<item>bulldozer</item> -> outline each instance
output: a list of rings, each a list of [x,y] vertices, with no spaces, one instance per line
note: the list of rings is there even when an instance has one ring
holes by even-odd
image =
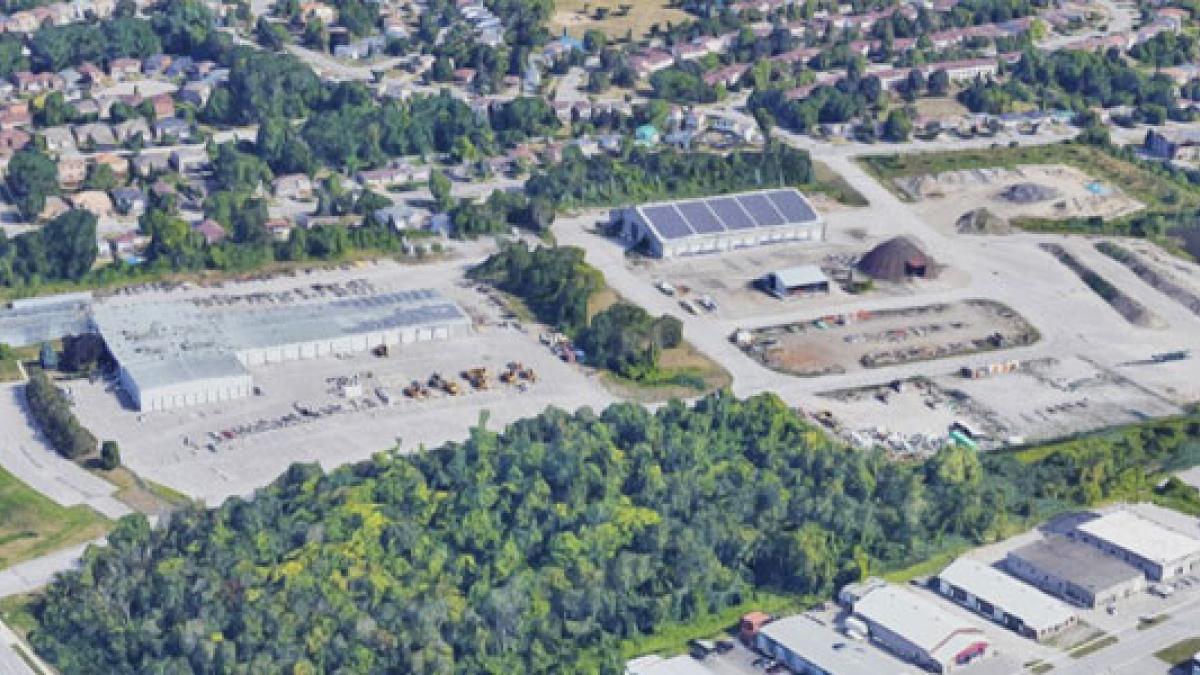
[[[480,367],[468,369],[462,373],[462,377],[472,385],[475,389],[485,390],[489,388],[489,374],[486,368]]]

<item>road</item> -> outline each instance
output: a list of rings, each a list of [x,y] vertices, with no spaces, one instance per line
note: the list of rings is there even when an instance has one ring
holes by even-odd
[[[24,647],[19,639],[7,625],[0,623],[0,675],[38,675],[36,671],[27,664],[17,652],[18,649],[36,662],[43,672],[53,672],[36,657],[31,650]]]
[[[17,478],[60,505],[67,507],[84,504],[109,518],[116,519],[133,512],[125,505],[114,498],[117,487],[91,474],[53,451],[44,438],[32,425],[26,411],[22,383],[0,385],[0,464]]]

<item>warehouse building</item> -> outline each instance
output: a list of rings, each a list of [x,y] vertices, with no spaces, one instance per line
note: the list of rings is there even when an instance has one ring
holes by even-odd
[[[1090,608],[1109,605],[1142,592],[1146,585],[1145,576],[1140,569],[1105,554],[1094,547],[1062,535],[1053,535],[1010,552],[1004,562],[1005,569],[1011,574],[1047,592],[1070,602]]]
[[[848,638],[806,615],[795,615],[765,624],[756,634],[754,644],[758,650],[784,664],[791,672],[806,675],[896,675],[905,672],[905,666],[882,652]]]
[[[1200,540],[1187,536],[1127,510],[1117,510],[1076,526],[1071,535],[1078,540],[1093,546],[1140,569],[1151,581],[1169,581],[1175,577],[1200,570]]]
[[[972,559],[960,558],[944,569],[933,582],[938,591],[955,602],[1025,637],[1040,641],[1050,638],[1075,625],[1079,617],[1066,604],[988,565]]]
[[[797,241],[821,241],[825,239],[825,224],[806,197],[797,190],[788,188],[756,191],[713,197],[652,203],[615,210],[610,215],[611,224],[622,241],[632,247],[640,247],[653,257],[670,258],[692,254],[717,252],[778,242]]]
[[[210,306],[197,302],[157,302],[134,304],[98,304],[93,310],[93,320],[118,365],[121,384],[139,410],[161,410],[239,398],[251,394],[254,388],[249,366],[367,351],[381,345],[393,346],[421,341],[443,340],[470,333],[471,321],[458,305],[432,290],[415,290],[327,301],[301,302],[244,307]]]
[[[713,675],[713,671],[706,668],[689,655],[683,655],[667,658],[655,655],[647,655],[627,662],[625,668],[625,675]]]
[[[903,659],[936,673],[945,673],[970,663],[986,654],[990,645],[981,629],[907,590],[889,584],[874,588],[861,597],[853,606],[854,615],[846,626],[852,631],[858,630],[854,623],[859,621],[870,640]]]
[[[829,293],[831,283],[819,266],[813,265],[801,265],[772,272],[765,276],[760,282],[763,289],[768,293],[782,299],[798,296],[802,296],[820,293]]]
[[[29,346],[70,336],[93,332],[90,312],[92,301],[91,293],[72,293],[13,301],[7,309],[0,309],[0,343],[15,347]]]

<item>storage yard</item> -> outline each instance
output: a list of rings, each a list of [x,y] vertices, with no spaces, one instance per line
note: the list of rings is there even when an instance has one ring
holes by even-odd
[[[1062,219],[1080,217],[1098,217],[1109,219],[1133,213],[1144,207],[1141,203],[1126,194],[1117,186],[1097,181],[1076,168],[1061,165],[1025,165],[1012,169],[998,168],[949,171],[935,175],[895,178],[894,183],[899,191],[915,202],[912,208],[931,223],[951,231],[962,214],[982,206],[1009,219],[1028,218]]]
[[[986,449],[1062,437],[1095,428],[1128,423],[1183,412],[1177,404],[1130,380],[1121,370],[1105,368],[1080,357],[1004,361],[999,353],[994,360],[981,359],[983,366],[971,373],[951,372],[871,386],[822,393],[821,409],[815,412],[816,419],[853,444],[864,447],[881,445],[897,456],[925,456],[954,441],[952,431],[957,424],[966,424],[973,446]]]
[[[969,354],[1032,344],[1039,338],[1036,330],[1022,317],[1004,305],[987,300],[966,301],[875,311],[863,311],[822,316],[810,320],[737,332],[733,338],[747,354],[771,369],[794,375],[810,377]]]

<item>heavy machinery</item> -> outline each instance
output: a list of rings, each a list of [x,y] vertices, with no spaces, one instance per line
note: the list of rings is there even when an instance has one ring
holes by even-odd
[[[489,388],[489,375],[488,370],[484,367],[478,367],[465,370],[461,374],[462,378],[470,383],[475,389],[485,390]]]
[[[403,389],[404,395],[414,399],[423,399],[428,397],[429,393],[427,388],[419,380],[413,380],[408,386]]]

